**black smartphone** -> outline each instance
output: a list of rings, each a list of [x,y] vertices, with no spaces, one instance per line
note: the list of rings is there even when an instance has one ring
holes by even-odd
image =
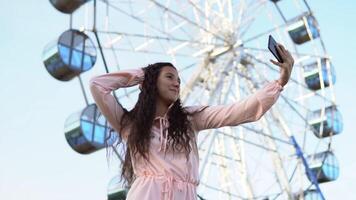
[[[269,35],[268,44],[268,48],[274,56],[278,61],[278,62],[283,63],[283,60],[279,53],[277,49],[277,43],[271,35]]]

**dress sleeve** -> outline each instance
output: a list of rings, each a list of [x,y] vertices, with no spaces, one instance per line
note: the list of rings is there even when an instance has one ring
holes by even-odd
[[[277,100],[283,88],[277,80],[272,82],[267,83],[262,89],[260,89],[253,94],[242,100],[232,104],[228,105],[206,106],[198,106],[190,108],[189,110],[193,111],[191,116],[192,124],[194,128],[197,132],[202,130],[215,128],[219,128],[225,126],[236,126],[243,123],[256,121],[260,119],[272,106]]]
[[[105,74],[97,76],[91,78],[89,82],[90,86],[90,90],[95,102],[98,107],[100,111],[105,117],[109,123],[117,133],[119,133],[120,127],[120,121],[124,112],[122,106],[117,102],[115,98],[111,93],[113,91],[117,89],[122,88],[133,86],[143,82],[144,78],[144,73],[142,69],[131,69],[129,70],[124,70],[117,72]]]

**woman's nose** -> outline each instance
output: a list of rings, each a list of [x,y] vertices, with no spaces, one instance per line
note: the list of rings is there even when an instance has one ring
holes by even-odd
[[[180,89],[180,84],[178,82],[174,82],[176,83],[173,83],[173,88],[179,91]]]
[[[174,81],[173,86],[174,84],[174,86],[179,88],[180,84],[179,81]]]

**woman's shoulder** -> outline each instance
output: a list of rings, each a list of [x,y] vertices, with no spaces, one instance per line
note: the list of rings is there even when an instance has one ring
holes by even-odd
[[[205,105],[195,105],[193,106],[184,106],[183,109],[189,114],[194,114],[200,112],[209,106]]]

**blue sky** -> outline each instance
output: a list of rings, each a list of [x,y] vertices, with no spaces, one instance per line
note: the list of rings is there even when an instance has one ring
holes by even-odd
[[[44,68],[41,56],[44,46],[67,28],[68,24],[68,17],[54,10],[48,1],[10,1],[0,0],[0,37],[0,53],[1,57],[0,72],[1,93],[0,108],[0,199],[15,200],[21,199],[32,200],[43,200],[51,198],[53,200],[65,200],[84,199],[91,200],[104,199],[106,195],[107,184],[110,177],[104,151],[85,156],[74,153],[68,146],[63,135],[63,124],[68,115],[81,109],[85,102],[80,91],[79,81],[75,80],[65,83],[54,80]],[[353,188],[356,181],[356,158],[352,153],[356,151],[354,126],[356,117],[356,110],[354,105],[356,98],[354,90],[356,70],[356,36],[355,22],[356,16],[356,3],[350,0],[344,1],[335,1],[312,0],[310,4],[320,25],[324,42],[330,55],[337,73],[337,82],[335,86],[336,99],[344,121],[344,132],[335,138],[333,145],[341,167],[340,177],[337,181],[321,185],[327,199],[355,199]]]

